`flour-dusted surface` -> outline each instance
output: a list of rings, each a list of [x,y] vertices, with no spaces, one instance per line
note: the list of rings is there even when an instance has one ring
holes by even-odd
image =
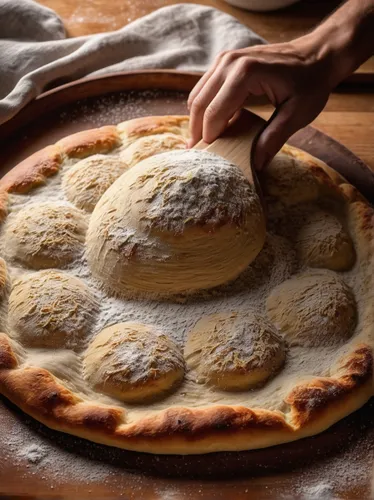
[[[286,218],[280,220],[277,212],[273,225],[271,219],[268,226],[275,229],[268,233],[264,247],[254,262],[234,282],[187,297],[181,296],[169,301],[126,299],[112,297],[102,290],[101,283],[93,278],[84,255],[64,267],[64,272],[81,279],[91,290],[100,306],[97,320],[86,339],[85,346],[100,330],[117,323],[133,321],[158,326],[183,348],[187,334],[199,319],[207,315],[222,312],[245,312],[249,309],[259,311],[266,315],[265,302],[272,289],[302,269],[302,264],[297,260],[293,244],[288,240],[285,228]],[[238,393],[206,390],[205,385],[197,384],[194,376],[187,374],[180,390],[160,401],[142,406],[131,407],[130,420],[135,419],[142,415],[176,405],[199,407],[211,404],[240,404],[250,407],[265,407],[271,410],[282,410],[285,406],[283,400],[293,385],[311,376],[328,376],[332,365],[348,348],[343,344],[331,346],[323,345],[313,347],[293,346],[288,350],[284,367],[278,375],[262,388]],[[80,160],[66,159],[58,175],[48,180],[45,186],[37,189],[29,195],[11,195],[10,221],[16,219],[18,213],[32,211],[35,203],[47,206],[52,203],[61,207],[66,207],[66,213],[78,210],[67,199],[61,183]],[[82,380],[81,363],[78,358],[78,369],[69,366],[71,356],[62,353],[53,367],[48,355],[38,356],[38,351],[31,350],[25,363],[33,363],[37,357],[42,368],[44,358],[52,373],[58,375],[63,373],[67,383],[85,399],[93,396],[92,390]],[[188,205],[180,205],[186,213],[179,214],[156,212],[162,223],[179,224],[188,218]],[[201,193],[202,203],[211,195],[225,197],[225,203],[233,203],[236,193],[232,192],[228,199],[226,191],[218,195],[213,184],[207,193]],[[14,261],[9,268],[12,279],[33,271]],[[179,203],[183,195],[180,185],[176,191],[173,186],[167,196],[173,198]],[[121,151],[116,149],[106,154],[106,158],[118,161]],[[7,223],[1,230],[0,250],[6,241]],[[354,275],[349,272],[343,274],[348,283],[356,285]],[[186,152],[186,161],[190,159],[194,165],[196,152]],[[94,398],[108,403],[108,397],[95,392]],[[157,205],[158,195],[151,198],[152,207]],[[88,221],[90,215],[82,212],[80,216]],[[195,207],[200,201],[193,199],[190,207]],[[118,400],[110,400],[117,405],[122,405]],[[148,216],[154,218],[151,208]],[[113,227],[109,225],[107,230],[114,231]],[[212,223],[217,222],[212,213]],[[244,191],[238,198],[245,198]],[[291,218],[289,227],[294,226]],[[235,212],[235,217],[242,216]],[[178,230],[178,225],[172,230]]]
[[[259,198],[254,189],[237,166],[218,156],[206,152],[191,150],[179,150],[155,155],[140,162],[120,177],[102,197],[93,212],[88,229],[86,242],[88,262],[92,273],[109,292],[126,298],[135,296],[148,297],[152,294],[156,300],[180,293],[189,293],[223,284],[236,278],[257,256],[263,245],[265,237],[265,222]]]
[[[246,390],[265,383],[269,378],[277,373],[284,363],[286,356],[285,344],[272,324],[259,314],[250,311],[246,314],[224,313],[203,317],[189,333],[186,343],[184,353],[187,364],[191,371],[197,374],[197,381],[206,382],[210,385],[219,389]]]
[[[85,346],[100,331],[113,324],[131,321],[154,325],[166,333],[183,349],[187,334],[199,319],[207,315],[222,312],[245,312],[250,309],[266,314],[265,302],[272,289],[303,269],[302,264],[297,259],[293,243],[289,240],[287,227],[292,231],[293,218],[288,227],[286,217],[279,219],[279,210],[269,222],[270,229],[263,249],[253,263],[234,282],[187,297],[181,296],[169,301],[126,299],[112,297],[102,290],[101,283],[93,278],[84,256],[65,266],[64,272],[81,279],[91,290],[100,306],[97,319],[86,338]],[[328,376],[336,360],[347,351],[347,346],[340,342],[333,346],[320,344],[314,347],[293,346],[288,349],[283,369],[262,388],[236,393],[214,390],[207,391],[204,385],[196,383],[195,375],[187,373],[184,381],[179,390],[162,400],[152,404],[132,406],[128,417],[130,421],[159,410],[177,405],[200,407],[212,404],[244,405],[250,407],[265,407],[271,410],[283,410],[285,397],[292,386],[312,376]],[[33,191],[30,195],[11,195],[11,210],[9,220],[15,219],[20,211],[26,211],[35,204],[57,204],[69,210],[77,210],[67,199],[61,183],[79,160],[66,159],[59,174],[47,181],[46,185]],[[48,355],[39,356],[37,350],[30,350],[26,362],[32,365],[36,358],[42,368],[45,363],[56,376],[64,374],[62,379],[81,396],[86,399],[92,398],[107,403],[124,404],[93,391],[86,385],[82,376],[80,356],[72,368],[71,356],[64,353],[56,359],[56,363],[50,363]],[[10,267],[12,279],[33,271],[13,261]],[[358,297],[360,292],[359,283],[355,281],[355,275],[348,271],[341,274],[353,288]],[[116,161],[122,151],[115,149],[105,155],[109,160],[112,156]],[[180,199],[183,192],[174,193],[173,188],[169,194]],[[186,157],[194,158],[195,152],[188,152]],[[85,220],[89,221],[89,214],[81,212]],[[163,220],[170,218],[170,214],[163,214]],[[5,238],[1,237],[0,248],[4,245]],[[6,235],[6,226],[1,232],[0,236]],[[361,332],[358,324],[356,335]],[[113,232],[113,227],[109,225],[108,230]],[[156,196],[151,203],[158,202]],[[188,216],[186,212],[181,220]]]
[[[65,273],[52,270],[47,270],[34,273],[14,282],[9,301],[8,323],[13,336],[23,345],[28,347],[59,348],[66,348],[80,351],[86,342],[85,338],[95,321],[98,305],[90,290],[81,280]]]
[[[84,356],[84,362],[85,376],[93,388],[104,393],[130,403],[144,402],[151,397],[159,397],[182,381],[184,374],[184,360],[180,348],[166,335],[158,329],[135,322],[127,322],[114,325],[104,329],[94,338]]]
[[[342,376],[349,365],[344,365],[343,354],[351,353],[359,342],[370,342],[367,326],[372,314],[368,297],[364,295],[368,285],[370,256],[359,238],[363,236],[353,218],[355,214],[344,213],[345,202],[341,194],[336,207],[323,207],[335,215],[337,211],[348,224],[348,234],[357,252],[357,266],[339,275],[351,288],[358,305],[358,322],[346,344],[344,339],[331,346],[322,337],[313,346],[287,345],[284,367],[261,387],[239,392],[211,388],[203,381],[198,381],[193,370],[188,370],[182,383],[155,401],[138,403],[120,402],[118,394],[106,395],[87,381],[82,368],[86,347],[108,327],[113,327],[121,321],[154,326],[183,349],[187,334],[199,319],[213,313],[247,313],[250,309],[266,317],[266,299],[274,287],[293,277],[308,271],[298,257],[292,232],[294,221],[303,224],[303,217],[299,216],[300,203],[304,204],[301,212],[320,209],[321,185],[318,180],[315,190],[307,200],[275,210],[269,210],[269,223],[264,248],[250,265],[234,281],[226,280],[221,286],[195,293],[148,300],[128,296],[119,298],[111,297],[102,285],[102,280],[92,276],[84,255],[67,264],[64,271],[69,276],[81,279],[99,305],[97,315],[80,347],[74,353],[65,343],[60,350],[29,348],[21,355],[19,370],[12,370],[15,378],[21,373],[28,377],[32,388],[34,374],[39,373],[49,377],[52,384],[60,384],[71,391],[72,411],[81,412],[78,425],[84,424],[78,435],[85,436],[83,429],[88,430],[91,424],[102,426],[107,422],[106,415],[117,418],[118,438],[127,432],[137,432],[149,424],[151,433],[156,423],[165,422],[167,439],[177,437],[189,429],[189,425],[201,425],[198,417],[217,413],[216,421],[209,420],[212,442],[205,446],[204,440],[185,444],[176,450],[180,453],[192,452],[199,453],[223,449],[239,449],[270,445],[301,436],[294,412],[297,390],[291,392],[296,386],[308,387],[306,383],[329,384],[323,392],[334,402],[338,401],[340,386],[334,381],[345,380]],[[61,208],[71,211],[72,206],[61,192],[61,180],[77,163],[73,156],[92,154],[105,147],[107,158],[119,158],[130,143],[151,130],[156,134],[173,131],[184,137],[186,117],[154,117],[93,131],[79,136],[89,138],[87,151],[78,148],[76,136],[60,143],[70,145],[66,153],[71,159],[64,155],[59,174],[30,195],[12,195],[11,217],[32,207],[32,201],[43,203],[58,203]],[[224,432],[223,419],[241,413],[251,420],[270,414],[277,426],[281,420],[286,431],[280,438],[255,444],[241,440],[241,432],[231,434]],[[32,271],[14,260],[8,259],[12,279],[22,276],[25,272],[34,275]],[[321,430],[359,406],[358,402],[355,407],[327,415],[330,423],[322,424]],[[159,440],[152,453],[165,453],[163,443]],[[115,240],[119,237],[109,224],[107,229],[109,237]],[[225,442],[214,438],[215,428],[225,435]],[[311,411],[320,403],[313,396],[307,409]],[[366,398],[370,388],[368,383],[358,397]],[[310,160],[300,161],[302,170],[308,169]],[[98,440],[96,431],[87,436],[92,440]],[[272,209],[276,204],[270,195],[268,202]],[[117,446],[117,441],[108,439],[103,442]],[[88,415],[92,410],[101,412],[92,417]],[[292,152],[285,149],[285,156],[292,157]],[[151,223],[150,233],[145,235],[145,239],[155,230]],[[119,369],[109,363],[109,371]],[[191,424],[187,422],[190,415],[195,419]],[[13,392],[5,390],[11,400]],[[89,224],[90,214],[84,214]],[[118,142],[122,142],[122,147],[116,149]],[[176,212],[165,211],[173,217]],[[176,202],[180,199],[166,196]],[[167,448],[172,454],[176,449]],[[327,377],[325,381],[315,377]],[[182,190],[179,197],[186,196]],[[118,445],[126,447],[127,442]]]
[[[21,418],[12,410],[4,407],[0,400],[0,446],[2,453],[0,464],[0,492],[22,495],[28,489],[33,491],[35,495],[43,492],[52,495],[56,492],[61,496],[80,496],[96,498],[100,495],[122,497],[134,500],[150,495],[152,499],[191,500],[200,499],[219,500],[242,496],[246,499],[254,491],[261,491],[259,498],[287,500],[298,498],[305,500],[345,500],[371,498],[371,488],[369,479],[373,474],[374,434],[363,427],[355,435],[355,439],[347,446],[341,434],[333,438],[342,443],[331,456],[325,442],[320,442],[320,448],[313,448],[306,466],[292,460],[292,455],[279,448],[278,452],[284,464],[289,462],[288,469],[293,468],[292,474],[287,472],[268,474],[263,477],[253,477],[247,470],[245,479],[226,479],[222,482],[223,474],[214,482],[210,480],[182,480],[144,475],[140,472],[129,473],[126,469],[131,463],[133,469],[137,461],[136,456],[122,457],[123,450],[103,448],[91,443],[85,443],[70,436],[63,436],[58,440],[59,434],[43,428],[27,416]],[[17,468],[16,479],[5,482],[6,465],[12,463]],[[232,454],[223,459],[217,458],[217,462],[232,467],[232,462],[240,464],[240,454],[235,458]],[[209,474],[209,465],[214,472],[216,457],[209,454],[208,461],[199,467]],[[179,468],[171,468],[183,475],[186,465],[181,460]],[[160,466],[161,475],[171,472],[166,464]],[[309,454],[310,444],[304,440],[303,445]],[[352,434],[352,427],[347,427],[348,439]],[[360,428],[361,420],[355,420],[354,425]],[[362,431],[361,439],[356,436]]]

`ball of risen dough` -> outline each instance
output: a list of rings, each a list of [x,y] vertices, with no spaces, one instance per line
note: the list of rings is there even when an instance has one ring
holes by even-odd
[[[233,279],[251,263],[262,248],[265,238],[265,223],[261,203],[252,186],[237,167],[217,156],[202,151],[186,150],[160,154],[141,162],[121,176],[102,197],[92,215],[87,236],[87,256],[93,275],[101,280],[106,288],[117,294],[151,294],[161,296],[213,287]]]
[[[257,313],[240,313],[232,312],[212,315],[202,318],[189,334],[184,352],[187,365],[191,370],[196,370],[199,382],[207,383],[223,390],[246,390],[264,382],[278,371],[285,361],[285,344],[271,323]]]
[[[139,162],[153,155],[168,151],[184,149],[186,148],[186,141],[182,136],[170,133],[164,133],[140,138],[133,143],[121,153],[121,159],[130,166],[133,166]]]
[[[74,208],[63,203],[41,203],[24,208],[14,215],[10,217],[5,229],[4,239],[5,243],[5,250],[7,257],[34,269],[44,269],[54,267],[64,267],[82,255],[87,225],[84,215]]]
[[[95,389],[126,402],[141,402],[145,400],[157,398],[177,385],[184,377],[184,362],[183,357],[178,347],[172,340],[152,326],[131,322],[114,324],[102,330],[93,340],[86,351],[84,363],[85,377]]]
[[[80,349],[84,345],[93,325],[98,308],[97,302],[88,288],[81,280],[58,271],[48,270],[29,275],[15,282],[9,300],[9,325],[13,336],[27,347],[54,348],[63,348]]]
[[[308,214],[303,224],[297,233],[295,241],[296,245],[296,249],[300,259],[309,266],[326,268],[331,270],[342,271],[350,269],[354,265],[355,259],[355,252],[352,241],[337,218],[327,212],[320,210]]]
[[[313,346],[327,346],[337,344],[349,338],[352,334],[356,324],[356,305],[353,293],[340,277],[332,272],[321,270],[317,270],[290,279],[273,289],[267,300],[267,308],[268,316],[277,328],[284,333],[290,345]]]
[[[278,200],[288,206],[292,206],[301,203],[309,202],[315,200],[320,195],[320,189],[318,181],[313,174],[308,166],[300,160],[280,151],[261,174],[261,185],[265,195],[269,196]]]
[[[77,163],[69,170],[65,174],[63,180],[63,187],[69,201],[73,203],[79,208],[92,212],[96,204],[103,194],[118,177],[128,168],[127,164],[117,158],[103,155],[93,155]]]

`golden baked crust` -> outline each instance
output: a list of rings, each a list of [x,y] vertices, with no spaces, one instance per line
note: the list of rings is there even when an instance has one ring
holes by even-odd
[[[106,126],[100,128],[79,132],[62,139],[56,144],[62,150],[64,154],[71,158],[77,158],[81,159],[94,154],[106,153],[112,150],[116,147],[120,145],[120,138],[115,126]]]
[[[186,138],[188,134],[188,122],[189,120],[187,116],[157,116],[155,117],[147,117],[130,120],[119,124],[117,128],[123,142],[129,143],[141,137],[152,135],[167,133],[172,133]]]
[[[23,410],[49,427],[86,438],[97,442],[127,449],[161,454],[174,453],[204,453],[225,450],[239,450],[260,448],[294,440],[321,432],[337,421],[361,406],[372,396],[372,349],[366,345],[359,345],[342,362],[338,377],[316,378],[307,383],[296,386],[286,398],[287,413],[241,407],[217,406],[202,409],[172,408],[127,424],[127,414],[121,408],[101,405],[84,401],[61,384],[46,370],[34,367],[18,368],[16,355],[7,336],[0,334],[0,389],[3,394]]]
[[[142,416],[140,410],[117,404],[112,400],[102,400],[92,392],[80,393],[49,370],[34,364],[26,350],[6,333],[0,333],[0,392],[23,410],[49,427],[97,442],[132,450],[154,453],[194,454],[218,451],[251,449],[271,446],[319,433],[364,404],[373,394],[373,332],[374,304],[372,300],[374,249],[374,211],[362,196],[340,176],[320,161],[297,149],[285,146],[282,153],[303,163],[312,177],[317,202],[323,195],[338,201],[356,249],[356,272],[363,273],[362,293],[357,300],[361,303],[359,332],[350,339],[339,357],[323,376],[300,376],[298,382],[292,379],[281,407],[277,409],[256,406],[248,407],[243,404],[206,404],[202,407],[179,404],[164,408],[150,407]],[[168,133],[186,136],[188,117],[149,117],[132,120],[116,127],[107,127],[75,134],[37,153],[17,166],[0,181],[0,220],[7,218],[6,193],[26,193],[46,182],[48,177],[58,173],[66,158],[80,158],[99,153],[104,154],[118,148],[119,152],[138,138],[146,135]],[[1,287],[5,287],[7,272],[6,267],[1,265]]]
[[[62,157],[61,148],[56,145],[52,145],[40,150],[24,160],[16,166],[0,180],[0,191],[5,191],[11,193],[27,193],[32,189],[45,183],[47,178],[57,173],[62,162]]]

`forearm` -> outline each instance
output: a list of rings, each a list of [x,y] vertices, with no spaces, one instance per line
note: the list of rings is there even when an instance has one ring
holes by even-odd
[[[374,0],[348,0],[325,21],[309,34],[301,38],[300,42],[310,47],[310,51],[320,60],[325,62],[329,69],[329,79],[332,88],[352,73],[374,53]]]

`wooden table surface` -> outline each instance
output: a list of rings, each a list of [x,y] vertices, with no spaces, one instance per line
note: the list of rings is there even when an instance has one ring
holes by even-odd
[[[331,96],[324,111],[314,122],[314,126],[341,142],[374,169],[374,85],[365,87],[345,88]],[[134,20],[164,6],[179,3],[174,0],[149,0],[143,1],[125,0],[38,0],[43,4],[55,10],[63,18],[68,36],[77,36],[106,31],[116,30]],[[309,30],[341,2],[335,0],[305,0],[285,10],[272,13],[251,13],[231,6],[220,0],[199,0],[199,3],[214,6],[238,18],[270,42],[289,40]],[[272,108],[268,105],[260,105],[252,109],[266,117],[270,115]],[[360,70],[374,73],[374,60],[372,59]]]
[[[315,126],[341,142],[364,160],[374,170],[374,88],[350,88],[332,94],[324,112],[314,121]],[[139,17],[165,5],[179,3],[171,0],[40,0],[41,3],[57,11],[63,19],[69,36],[75,36],[117,29]],[[269,14],[257,14],[245,12],[230,6],[219,0],[196,0],[203,4],[215,6],[237,17],[271,42],[290,39],[308,30],[340,2],[323,0],[306,1],[282,12]],[[209,484],[197,483],[195,489],[182,494],[178,488],[183,488],[174,481],[171,490],[157,496],[152,492],[148,498],[172,498],[178,499],[197,498],[210,488]],[[25,482],[22,486],[15,484],[11,492],[34,495],[38,495],[37,479],[41,491],[45,491],[45,476]],[[81,487],[74,487],[74,491],[70,489],[67,498],[82,498],[92,493],[83,476]],[[272,485],[282,486],[283,498],[292,498],[286,494],[290,483],[288,476],[275,476]],[[103,482],[98,474],[98,484],[102,489],[102,497],[107,496],[113,480],[111,476]],[[218,498],[228,498],[231,485],[225,481],[220,489],[214,486],[215,495],[222,493]],[[247,484],[244,480],[242,485],[237,486],[235,498],[249,498]],[[251,107],[263,116],[268,116],[272,110],[267,104],[259,104]],[[316,480],[319,472],[323,480],[324,468],[333,468],[335,461],[329,465],[322,463],[312,477]],[[259,478],[252,482],[252,488],[267,488],[267,480]],[[374,64],[370,61],[361,71],[374,71]],[[348,494],[343,498],[363,498],[362,492],[357,491],[354,496]],[[61,491],[58,486],[50,493],[62,495],[68,490]],[[127,479],[134,489],[134,494],[131,498],[137,498],[136,484]],[[360,464],[354,454],[352,468]],[[56,470],[67,464],[52,464]],[[256,495],[257,489],[251,490],[254,498],[262,498]],[[362,455],[369,454],[370,450],[362,449]],[[73,478],[82,473],[78,466],[76,473]],[[157,481],[149,479],[150,488]],[[19,479],[18,474],[14,481],[18,483]],[[54,475],[53,483],[58,482]],[[126,484],[122,485],[124,492]],[[25,483],[29,489],[24,489]],[[239,496],[238,489],[242,488]],[[130,494],[124,496],[130,498]]]

